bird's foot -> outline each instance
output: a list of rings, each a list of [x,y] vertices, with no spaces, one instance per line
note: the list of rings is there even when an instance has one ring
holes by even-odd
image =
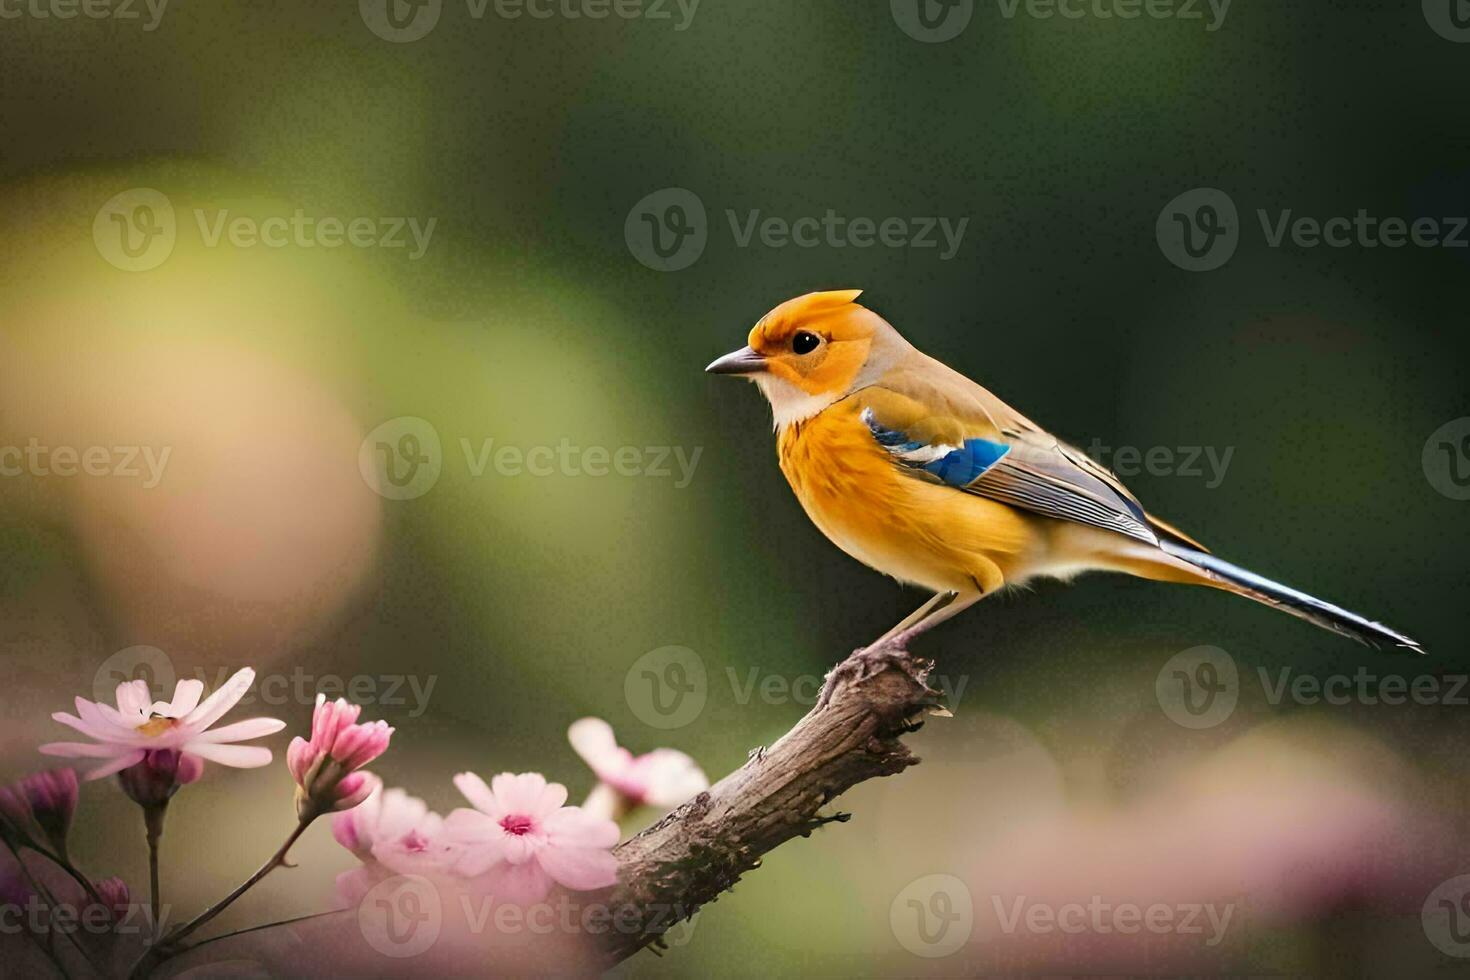
[[[889,640],[877,642],[868,647],[855,650],[850,656],[830,670],[816,704],[817,709],[824,708],[830,701],[840,682],[855,682],[865,680],[891,668],[901,671],[921,688],[927,691],[926,678],[931,665],[926,661],[910,656],[905,646],[906,634],[899,634]]]

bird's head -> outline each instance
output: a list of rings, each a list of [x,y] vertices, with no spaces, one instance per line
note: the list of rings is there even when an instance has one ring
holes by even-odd
[[[906,344],[884,319],[856,302],[861,290],[811,292],[783,302],[761,318],[749,333],[747,346],[713,361],[705,370],[710,373],[743,376],[756,382],[772,406],[777,426],[806,419],[876,378]]]

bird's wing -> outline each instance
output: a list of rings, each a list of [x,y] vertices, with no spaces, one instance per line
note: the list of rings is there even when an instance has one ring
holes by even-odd
[[[1113,474],[1082,452],[1051,435],[985,389],[927,357],[920,364],[888,372],[879,381],[852,394],[875,440],[894,456],[895,462],[916,478],[941,483],[1039,515],[1093,526],[1157,545],[1161,536],[1197,544],[1149,515]]]

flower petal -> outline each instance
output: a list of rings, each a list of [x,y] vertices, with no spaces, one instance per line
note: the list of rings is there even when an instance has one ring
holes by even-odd
[[[472,805],[482,813],[497,821],[505,816],[506,810],[491,789],[479,775],[469,772],[464,772],[456,775],[453,780],[455,785]]]
[[[115,735],[131,735],[134,731],[134,725],[126,721],[116,711],[104,712],[102,705],[77,697],[74,702],[77,709],[77,715],[87,724],[111,737]]]
[[[451,839],[474,845],[499,839],[503,834],[497,821],[477,810],[462,808],[458,808],[450,813],[444,820],[444,829],[447,836]]]
[[[504,857],[497,843],[489,841],[471,844],[456,843],[461,850],[454,869],[463,877],[479,877],[491,869],[504,866]]]
[[[147,682],[140,679],[121,682],[116,689],[116,699],[118,710],[129,722],[133,717],[146,716],[148,708],[152,699]]]
[[[103,743],[54,742],[41,745],[38,750],[44,755],[78,758],[111,758],[129,753],[131,748]]]
[[[573,890],[585,891],[607,887],[616,884],[618,862],[609,850],[594,848],[546,847],[537,854],[537,860],[543,869],[559,883]]]
[[[513,865],[520,865],[529,861],[543,842],[528,835],[518,835],[506,833],[500,839],[500,848],[507,862]]]
[[[671,808],[682,804],[710,787],[708,778],[691,757],[675,749],[657,749],[637,759],[637,769],[645,788],[643,796],[644,802],[657,807]]]
[[[522,906],[530,905],[544,900],[554,885],[554,879],[536,862],[532,861],[519,865],[503,865],[491,870],[484,879],[481,885],[499,900]]]
[[[215,691],[183,719],[183,724],[195,732],[200,732],[209,727],[235,705],[247,692],[256,675],[252,668],[246,667],[236,672],[225,684]]]
[[[318,757],[317,752],[309,741],[297,735],[292,739],[288,746],[286,757],[288,768],[297,783],[303,784],[307,773]]]
[[[185,679],[177,682],[172,702],[157,702],[151,707],[152,712],[173,718],[182,718],[194,710],[198,705],[204,689],[204,681],[197,679]]]
[[[539,773],[529,773],[515,774],[507,772],[495,776],[491,782],[491,788],[504,813],[537,814],[537,809],[547,785],[545,778]]]
[[[587,717],[574,722],[568,730],[568,739],[574,750],[600,778],[604,770],[615,768],[620,759],[614,733],[610,724],[599,718]]]
[[[409,795],[400,788],[391,788],[381,794],[381,806],[376,819],[376,837],[383,839],[396,839],[416,828],[421,828],[432,815],[437,820],[437,815],[429,813],[426,803],[421,799]],[[371,776],[375,781],[379,777]]]
[[[204,763],[201,757],[195,753],[187,752],[181,752],[175,770],[175,781],[181,785],[186,785],[194,782],[201,778],[204,768]]]
[[[141,748],[127,752],[85,773],[83,777],[86,780],[93,780],[114,774],[135,765],[143,760],[145,753]]]
[[[266,736],[282,730],[287,724],[283,721],[264,717],[244,720],[194,735],[195,740],[210,743],[236,742]]]
[[[270,749],[257,746],[225,745],[196,741],[190,742],[183,747],[186,752],[194,754],[205,760],[236,768],[255,768],[267,765],[272,761],[272,753]]]
[[[543,818],[556,812],[563,807],[567,799],[568,793],[564,785],[557,783],[548,783],[543,790],[540,797],[531,813],[538,818]]]
[[[545,818],[543,825],[549,847],[610,848],[618,842],[620,835],[618,825],[613,821],[585,812],[579,807],[565,807]]]
[[[52,712],[52,719],[94,739],[100,740],[107,737],[101,730],[87,723],[80,718],[65,712]]]

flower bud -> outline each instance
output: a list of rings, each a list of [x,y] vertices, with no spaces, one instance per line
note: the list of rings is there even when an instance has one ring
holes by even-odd
[[[32,774],[20,782],[19,789],[28,802],[34,820],[57,854],[65,856],[67,838],[78,801],[78,779],[74,770],[66,768]]]
[[[200,757],[170,749],[148,751],[142,761],[118,773],[119,782],[126,795],[145,809],[157,808],[165,805],[179,787],[195,781],[202,775],[203,763]]]
[[[346,810],[358,805],[370,795],[375,784],[360,768],[381,755],[388,746],[393,730],[383,721],[357,723],[361,708],[340,699],[330,703],[318,693],[310,740],[295,738],[287,749],[287,765],[298,785],[296,800],[298,818],[308,821],[325,812]]]

